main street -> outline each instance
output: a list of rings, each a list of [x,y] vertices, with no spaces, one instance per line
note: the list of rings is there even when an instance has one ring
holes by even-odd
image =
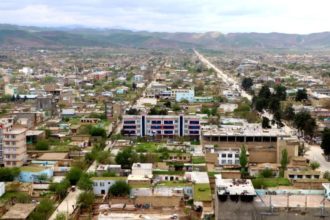
[[[241,87],[239,82],[233,78],[224,73],[224,72],[213,64],[201,54],[196,50],[194,49],[195,53],[202,63],[203,63],[209,68],[213,68],[217,74],[218,78],[219,78],[228,85],[229,85],[233,88],[238,90],[240,92],[241,96],[246,98],[250,101],[252,101],[252,96],[245,92]],[[306,158],[310,159],[312,161],[316,161],[320,163],[320,171],[324,172],[325,171],[330,170],[330,162],[326,161],[323,155],[323,152],[319,145],[308,146],[310,145],[302,139],[300,140],[303,141],[305,146],[308,150],[306,154]],[[284,125],[283,130],[284,128],[285,132],[293,136],[297,137],[297,132],[295,128],[291,127],[285,123],[283,123]],[[273,118],[273,115],[267,111],[264,111],[261,116],[271,119]]]

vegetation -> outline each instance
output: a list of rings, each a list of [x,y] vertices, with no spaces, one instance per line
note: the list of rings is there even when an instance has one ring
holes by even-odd
[[[112,185],[109,189],[109,194],[116,197],[121,196],[125,196],[129,195],[131,189],[129,185],[124,181],[118,181]]]
[[[241,170],[241,174],[243,177],[247,175],[247,169],[246,167],[248,163],[247,152],[246,147],[244,146],[242,146],[240,152],[239,160],[240,162]]]
[[[308,98],[308,97],[306,89],[299,89],[296,94],[295,100],[297,101],[301,101],[309,99]]]
[[[41,151],[45,150],[49,150],[49,143],[48,141],[44,139],[45,140],[41,140],[37,142],[35,146],[36,150],[41,150]]]
[[[315,119],[311,117],[310,113],[306,111],[302,111],[298,113],[297,113],[294,118],[294,124],[297,129],[304,132],[304,135],[308,135],[312,137],[317,127],[316,121]]]
[[[3,182],[9,182],[13,181],[17,176],[18,178],[19,172],[20,174],[20,169],[18,168],[0,168],[0,181]]]
[[[325,128],[322,134],[322,138],[321,147],[323,149],[324,153],[327,157],[330,155],[330,129],[326,128]]]
[[[77,183],[78,188],[82,190],[89,191],[87,190],[92,190],[93,188],[93,183],[89,176],[85,173],[83,174],[82,174],[78,182]]]
[[[194,193],[193,197],[195,201],[210,201],[212,200],[212,196],[210,186],[209,184],[195,184],[194,187]]]
[[[260,175],[260,177],[264,178],[268,178],[273,177],[273,170],[269,168],[266,168],[262,170],[259,175]]]
[[[252,78],[248,77],[247,78],[243,78],[242,83],[241,82],[242,87],[245,91],[249,91],[253,85],[253,81]]]
[[[71,185],[76,185],[78,182],[83,173],[81,169],[77,167],[72,167],[66,175],[66,179],[69,181]]]
[[[93,202],[94,204],[95,197],[94,193],[90,191],[85,191],[87,192],[81,192],[83,193],[79,194],[77,201],[77,204],[83,209],[88,209],[90,211],[92,208]]]
[[[281,165],[280,176],[283,177],[284,177],[284,172],[286,169],[289,162],[288,155],[288,153],[286,149],[283,149],[281,153]]]
[[[262,128],[267,129],[271,128],[270,124],[270,120],[266,117],[262,117]]]
[[[123,169],[124,168],[129,169],[132,167],[132,164],[138,161],[138,156],[134,150],[130,147],[121,151],[117,154],[115,159],[116,163],[121,165]]]
[[[54,202],[49,199],[42,199],[39,204],[36,208],[34,212],[30,215],[29,219],[32,220],[41,220],[48,219],[53,212],[54,208]]]
[[[252,183],[255,188],[258,189],[273,187],[282,186],[290,186],[291,184],[290,180],[286,178],[255,178],[257,179],[252,179]]]
[[[315,170],[319,168],[320,167],[320,163],[316,161],[314,161],[309,164],[312,170]]]

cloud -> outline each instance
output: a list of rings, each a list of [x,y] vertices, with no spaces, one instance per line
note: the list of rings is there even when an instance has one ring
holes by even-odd
[[[119,27],[136,30],[183,32],[203,32],[207,31],[234,32],[274,32],[297,33],[307,33],[325,31],[329,31],[328,22],[330,15],[327,11],[330,5],[330,2],[321,0],[306,1],[296,0],[230,0],[141,0],[137,1],[127,0],[58,0],[54,1],[44,0],[1,0],[0,9],[0,23],[6,23],[24,25],[51,26],[80,25],[91,27]]]

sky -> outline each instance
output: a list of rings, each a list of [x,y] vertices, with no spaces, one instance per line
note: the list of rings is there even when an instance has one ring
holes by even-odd
[[[79,25],[87,27],[104,28],[118,28],[134,30],[177,32],[199,32],[218,31],[223,33],[240,32],[271,32],[294,33],[305,34],[317,32],[330,31],[330,14],[328,11],[330,7],[330,1],[326,0],[0,0],[0,23],[49,27],[68,26]]]

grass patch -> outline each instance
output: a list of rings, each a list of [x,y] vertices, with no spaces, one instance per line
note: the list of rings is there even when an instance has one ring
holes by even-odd
[[[157,170],[152,172],[154,173],[152,174],[157,175],[183,175],[184,173],[184,171],[165,171],[167,170],[163,171],[161,170],[157,171]]]
[[[291,184],[290,180],[286,178],[255,178],[257,179],[252,179],[253,186],[258,189],[265,188],[275,187],[280,186],[290,186]]]
[[[178,187],[191,186],[192,184],[191,182],[181,181],[173,182],[175,181],[166,181],[162,182],[158,184],[157,183],[157,187]]]
[[[135,146],[135,150],[138,152],[146,152],[153,153],[157,152],[158,148],[162,145],[161,144],[152,142],[145,142],[141,143],[137,143]]]
[[[205,157],[203,156],[196,156],[192,157],[192,163],[195,164],[199,164],[207,162],[205,161]]]
[[[51,146],[51,151],[59,152],[63,151],[68,152],[70,150],[70,146],[66,145],[54,145],[56,146]]]
[[[0,203],[5,203],[13,199],[20,200],[29,200],[30,196],[29,197],[28,193],[24,192],[17,192],[11,191],[13,192],[6,192],[0,199]],[[22,202],[24,201],[20,201],[18,202]]]
[[[212,199],[211,189],[209,184],[207,183],[205,184],[195,184],[194,187],[194,192],[193,197],[195,201],[211,201]]]
[[[21,171],[26,172],[40,172],[46,169],[44,167],[34,166],[22,166],[20,169]]]

